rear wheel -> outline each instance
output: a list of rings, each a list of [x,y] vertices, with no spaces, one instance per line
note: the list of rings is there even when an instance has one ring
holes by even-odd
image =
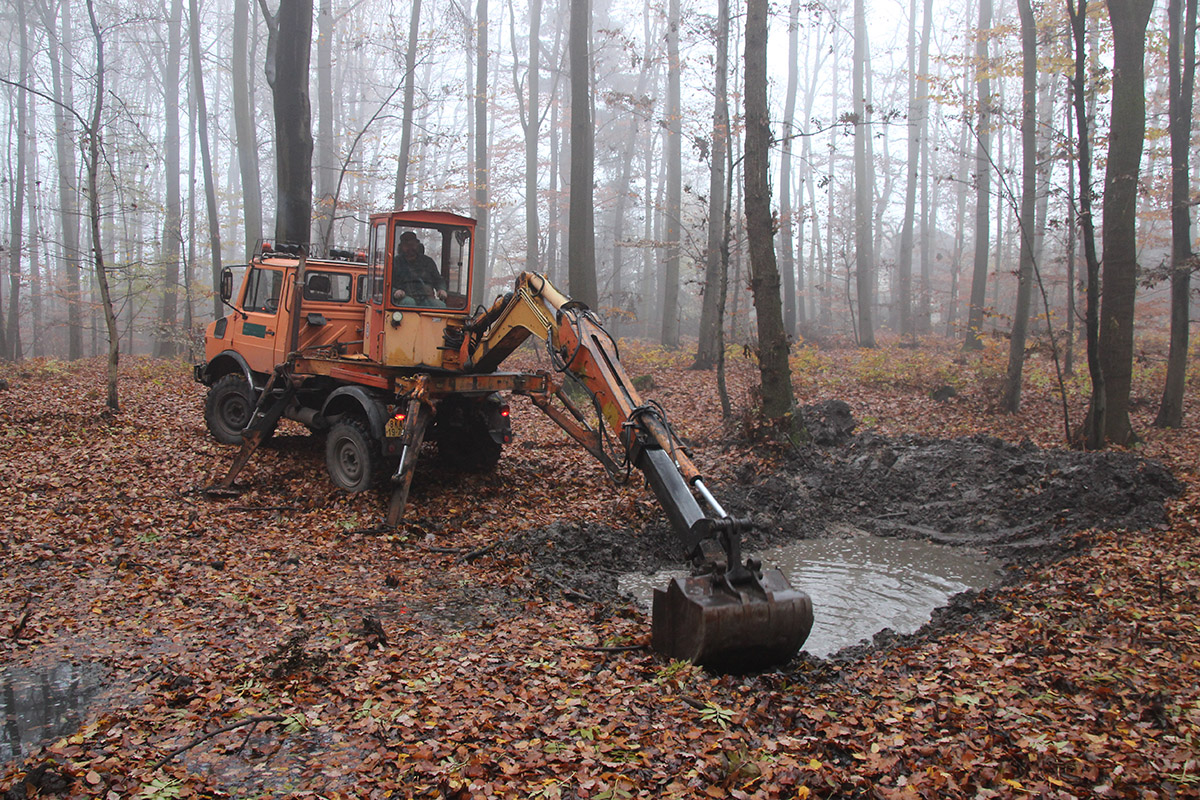
[[[334,424],[328,432],[326,443],[326,465],[331,481],[340,488],[353,493],[363,492],[371,486],[380,459],[378,443],[372,438],[365,422],[359,418],[347,417]]]
[[[438,412],[435,435],[440,459],[445,466],[464,472],[482,473],[489,472],[495,468],[502,455],[502,444],[494,439],[487,415],[489,408],[486,402],[451,404],[445,402]]]
[[[241,444],[243,430],[249,422],[256,403],[253,391],[245,378],[241,374],[232,373],[224,376],[211,386],[207,396],[205,406],[205,420],[208,428],[214,439],[223,444]]]
[[[502,445],[494,441],[487,429],[475,431],[475,435],[458,435],[438,441],[438,454],[447,466],[464,472],[483,473],[493,471],[502,456]]]

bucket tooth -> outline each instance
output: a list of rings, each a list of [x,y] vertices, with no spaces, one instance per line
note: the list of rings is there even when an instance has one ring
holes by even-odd
[[[663,655],[724,671],[739,672],[765,668],[785,662],[795,655],[809,635],[813,622],[812,602],[807,594],[792,587],[783,573],[776,569],[766,569],[749,581],[730,582],[724,574],[673,579],[665,590],[654,589],[652,618],[652,648]]]

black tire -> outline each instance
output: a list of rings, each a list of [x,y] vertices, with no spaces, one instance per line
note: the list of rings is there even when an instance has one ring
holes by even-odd
[[[456,466],[463,471],[473,473],[486,473],[494,470],[502,456],[502,445],[494,440],[486,430],[465,444],[455,458]]]
[[[250,385],[241,374],[232,373],[224,376],[211,386],[207,395],[205,405],[205,419],[207,427],[215,440],[223,444],[241,444],[243,430],[250,419],[256,403],[256,397]]]
[[[371,437],[367,424],[359,418],[346,417],[333,425],[327,434],[326,445],[326,467],[331,480],[336,486],[352,493],[365,492],[372,484],[378,467],[381,461],[378,443]]]
[[[502,445],[494,440],[482,415],[472,411],[465,414],[465,419],[442,433],[438,440],[438,455],[443,465],[455,470],[472,473],[486,473],[494,470],[502,455]]]

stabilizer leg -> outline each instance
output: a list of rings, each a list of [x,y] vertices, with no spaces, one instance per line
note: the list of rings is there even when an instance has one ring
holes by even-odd
[[[416,398],[410,400],[403,435],[404,442],[399,463],[396,471],[391,478],[393,489],[389,503],[385,526],[391,529],[396,528],[403,516],[419,453],[429,423],[432,417],[432,409]]]
[[[282,365],[275,370],[263,391],[247,426],[242,433],[242,446],[223,479],[203,490],[210,496],[237,495],[233,487],[234,481],[259,447],[268,437],[294,398],[296,389],[294,383],[287,377],[285,369]],[[281,381],[285,383],[284,390],[274,395],[275,386]]]

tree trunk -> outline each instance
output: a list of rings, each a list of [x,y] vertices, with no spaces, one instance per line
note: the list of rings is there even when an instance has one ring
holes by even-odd
[[[525,139],[525,216],[526,250],[525,271],[537,272],[539,267],[538,158],[538,141],[541,121],[539,104],[540,68],[540,48],[542,0],[530,0],[529,13],[529,52],[527,73],[528,99],[524,129]]]
[[[1075,286],[1076,282],[1077,244],[1079,236],[1079,227],[1077,219],[1076,184],[1076,170],[1071,166],[1076,160],[1074,156],[1075,141],[1072,137],[1069,145],[1068,186],[1066,276],[1067,274],[1066,338],[1064,360],[1064,374],[1074,375],[1075,330],[1076,304]],[[1066,104],[1066,131],[1071,132],[1073,119],[1072,108],[1073,98],[1069,90]],[[1068,79],[1068,90],[1072,86]],[[1068,31],[1068,47],[1070,35]]]
[[[783,140],[781,144],[780,175],[780,200],[779,207],[781,247],[780,270],[783,287],[783,311],[785,332],[790,337],[795,335],[797,328],[796,265],[794,243],[794,230],[792,200],[792,160],[796,98],[798,89],[799,35],[799,0],[791,0],[789,7],[788,24],[788,70],[783,121]]]
[[[250,0],[235,0],[232,51],[232,81],[233,111],[238,162],[242,196],[244,233],[244,257],[249,261],[263,235],[262,206],[258,153],[253,108],[251,101],[251,76],[248,68],[249,58],[246,45],[250,39]]]
[[[899,332],[902,337],[911,339],[914,335],[912,291],[912,270],[917,188],[919,175],[920,138],[919,102],[917,98],[918,84],[916,73],[916,54],[917,0],[910,0],[909,5],[910,20],[907,52],[908,64],[908,143],[906,167],[905,207],[902,223],[897,270],[897,290],[893,300],[898,306],[896,312],[899,322]]]
[[[1129,404],[1132,374],[1134,309],[1137,276],[1136,213],[1138,178],[1145,131],[1144,61],[1146,28],[1154,0],[1108,0],[1114,42],[1111,123],[1103,203],[1103,251],[1099,353],[1106,391],[1105,434],[1107,440],[1120,445],[1130,444],[1136,438],[1129,419]]]
[[[666,347],[678,347],[680,340],[679,318],[680,314],[680,287],[682,200],[682,147],[681,70],[679,50],[680,0],[669,0],[667,25],[668,73],[666,137],[666,199],[665,220],[666,224],[665,251],[666,267],[664,277],[663,308],[661,343]]]
[[[310,238],[312,199],[312,166],[313,140],[311,128],[311,110],[308,92],[313,13],[312,0],[281,0],[277,15],[269,15],[265,0],[259,0],[270,31],[266,68],[268,83],[272,89],[275,120],[277,183],[277,213],[274,236],[277,242],[307,243]]]
[[[119,333],[104,260],[101,231],[101,212],[99,178],[101,157],[100,127],[105,89],[105,69],[103,39],[95,14],[93,0],[85,0],[96,49],[96,85],[91,122],[86,134],[88,151],[87,160],[89,215],[91,228],[93,260],[106,326],[108,341],[107,380],[107,392],[106,403],[111,411],[119,412],[118,379],[119,357]]]
[[[165,213],[161,249],[163,293],[154,353],[155,357],[174,357],[177,352],[177,289],[179,282],[182,223],[180,171],[179,89],[182,51],[182,16],[183,0],[172,0],[169,23],[167,56],[164,80],[164,121]]]
[[[476,15],[476,76],[474,106],[475,130],[475,167],[473,209],[477,222],[474,247],[473,297],[484,298],[488,281],[488,268],[489,202],[488,121],[488,0],[478,0]]]
[[[954,252],[951,264],[951,287],[947,311],[946,336],[951,337],[954,333],[954,327],[958,318],[960,280],[965,252],[966,199],[969,173],[967,151],[970,120],[964,115],[961,122],[957,151],[959,159],[956,187],[956,207],[955,219],[959,221],[955,228],[955,241]],[[963,80],[962,97],[967,98],[969,90],[969,77],[964,73]]]
[[[594,130],[592,124],[590,46],[590,0],[571,0],[571,11],[569,40],[571,91],[570,114],[570,190],[568,236],[568,281],[570,297],[593,308],[598,305],[594,234]]]
[[[327,254],[332,241],[332,232],[336,207],[336,193],[340,170],[335,149],[335,120],[332,71],[333,30],[332,0],[320,0],[317,21],[318,25],[317,48],[317,92],[318,118],[316,148],[316,201],[313,207],[316,245],[315,252],[319,254]]]
[[[220,234],[220,220],[218,212],[208,131],[207,108],[203,82],[200,42],[200,21],[198,0],[189,0],[191,20],[190,36],[192,64],[191,68],[196,102],[199,140],[206,199],[211,256],[214,318],[221,317],[222,306],[218,291],[222,267],[222,248]]]
[[[729,122],[727,87],[729,31],[729,0],[717,0],[718,8],[716,37],[715,94],[709,184],[709,205],[705,279],[698,348],[692,369],[711,369],[718,363],[725,291],[717,289],[726,282],[725,268],[728,262],[728,216],[726,207],[726,154],[728,150]]]
[[[25,2],[19,2],[17,6],[17,23],[19,30],[19,71],[16,95],[17,116],[15,173],[12,178],[13,194],[10,210],[9,282],[7,327],[0,356],[9,360],[18,361],[23,359],[20,327],[21,267],[24,244],[23,237],[27,162],[28,108],[29,104],[27,86],[29,82],[30,62]]]
[[[931,296],[932,238],[931,232],[937,215],[931,212],[929,181],[931,169],[930,164],[929,87],[931,80],[929,73],[929,62],[933,7],[932,0],[925,0],[923,10],[923,23],[918,72],[921,85],[918,92],[917,109],[918,135],[920,139],[920,199],[921,205],[920,228],[920,288],[917,301],[917,316],[915,327],[917,334],[928,334],[931,330],[932,320]]]
[[[31,354],[34,359],[44,357],[51,346],[51,338],[43,333],[46,329],[43,317],[43,306],[44,288],[42,276],[41,253],[39,249],[42,239],[38,191],[40,184],[37,135],[38,125],[36,118],[37,104],[31,103],[29,109],[29,132],[26,143],[29,163],[26,194],[28,206],[30,301],[31,330],[35,333],[31,336]]]
[[[1182,9],[1182,0],[1169,0],[1169,42],[1168,46],[1169,92],[1169,121],[1172,183],[1171,196],[1172,250],[1170,339],[1166,380],[1155,426],[1181,428],[1183,421],[1183,401],[1186,379],[1189,331],[1190,274],[1195,265],[1191,247],[1189,194],[1188,187],[1189,152],[1196,56],[1197,0],[1188,0],[1185,21]]]
[[[401,143],[397,161],[397,173],[394,194],[394,208],[405,209],[407,200],[408,167],[410,159],[415,96],[415,74],[419,32],[421,0],[412,0],[408,40],[405,55],[404,100],[401,127]]]
[[[1099,317],[1100,263],[1095,247],[1095,236],[1092,209],[1090,128],[1087,108],[1088,100],[1088,85],[1085,81],[1087,0],[1077,0],[1077,7],[1068,6],[1075,49],[1073,87],[1073,94],[1077,133],[1077,157],[1079,196],[1079,218],[1087,267],[1086,312],[1086,330],[1088,365],[1092,388],[1091,405],[1085,422],[1084,443],[1089,450],[1103,448],[1105,441],[1105,421],[1106,389],[1099,353]]]
[[[991,26],[992,0],[980,0],[976,48],[977,119],[976,132],[976,197],[974,258],[969,310],[964,345],[964,350],[978,350],[983,348],[982,337],[987,284],[989,252],[990,156],[991,139],[990,124],[991,87],[989,75],[991,69],[988,44]]]
[[[837,142],[843,132],[841,125],[830,125],[829,157],[828,170],[826,177],[827,191],[826,224],[825,228],[826,242],[826,257],[825,278],[823,282],[821,320],[823,327],[827,329],[833,325],[833,291],[835,268],[834,239],[834,215]],[[831,119],[839,121],[839,79],[841,71],[839,61],[839,39],[840,25],[833,25],[831,36],[831,50],[834,54],[831,80]]]
[[[66,111],[74,107],[72,72],[62,68],[60,52],[69,52],[72,45],[70,3],[61,3],[62,15],[61,29],[57,25],[55,8],[44,0],[39,0],[37,7],[46,30],[58,34],[46,49],[50,60],[52,88],[55,101],[53,105],[61,239],[59,247],[59,266],[57,273],[66,286],[64,299],[67,311],[67,356],[70,361],[83,356],[83,330],[81,294],[78,195],[74,135],[76,122]]]
[[[1023,88],[1021,129],[1023,154],[1022,177],[1022,191],[1019,232],[1020,248],[1017,296],[1013,319],[1006,384],[1002,406],[1008,413],[1016,413],[1020,407],[1024,354],[1029,322],[1034,266],[1033,241],[1038,179],[1037,114],[1037,29],[1031,0],[1018,0],[1017,4],[1021,21]]]
[[[874,331],[873,309],[874,258],[872,228],[872,198],[870,178],[873,168],[869,156],[869,139],[871,132],[868,115],[865,82],[867,50],[867,37],[864,0],[854,0],[853,106],[855,123],[854,142],[855,199],[855,242],[856,290],[858,305],[858,346],[869,348],[876,347]]]
[[[757,320],[763,414],[767,419],[789,426],[791,435],[800,432],[798,416],[794,415],[795,399],[790,380],[789,347],[783,322],[779,275],[775,261],[773,222],[770,209],[769,164],[770,132],[766,69],[768,0],[748,0],[746,9],[745,74],[745,109],[746,131],[744,176],[752,284]]]

